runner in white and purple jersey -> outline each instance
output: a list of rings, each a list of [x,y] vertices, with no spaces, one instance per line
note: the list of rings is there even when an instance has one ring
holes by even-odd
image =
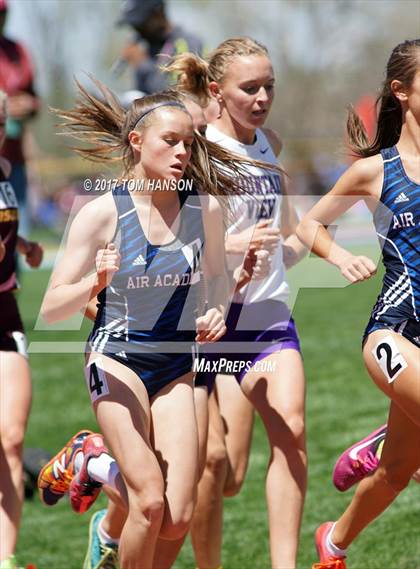
[[[298,260],[304,249],[294,233],[298,221],[286,195],[285,176],[263,167],[250,166],[240,179],[241,187],[247,191],[247,197],[233,198],[233,211],[229,221],[226,238],[229,268],[233,270],[242,263],[247,250],[267,250],[271,256],[271,271],[266,278],[252,281],[235,294],[226,321],[228,330],[220,345],[201,360],[197,381],[207,380],[211,387],[216,376],[216,389],[210,400],[210,432],[206,470],[199,487],[199,499],[193,526],[192,539],[198,566],[219,567],[221,560],[223,495],[231,496],[239,492],[246,472],[252,431],[254,408],[259,412],[265,425],[271,449],[266,482],[269,517],[271,563],[277,567],[295,567],[303,503],[306,489],[306,461],[304,419],[304,404],[305,382],[298,336],[287,305],[288,285],[285,276],[286,268]],[[178,87],[219,103],[220,113],[207,127],[206,138],[239,156],[257,158],[271,165],[276,163],[281,144],[273,131],[263,128],[273,101],[274,89],[274,74],[266,48],[251,38],[234,38],[221,43],[205,61],[192,54],[181,54],[167,69],[179,74]],[[290,521],[285,528],[284,516]]]
[[[271,270],[268,276],[260,280],[253,280],[234,294],[226,322],[228,330],[222,343],[232,342],[243,344],[231,353],[224,348],[222,355],[219,350],[211,359],[212,366],[215,359],[219,362],[218,374],[234,374],[238,381],[242,381],[246,373],[259,361],[280,350],[289,349],[300,351],[300,345],[295,323],[287,305],[289,286],[286,280],[286,269],[283,258],[283,246],[275,246],[271,255]],[[245,197],[233,198],[232,222],[227,229],[228,266],[232,271],[243,262],[243,252],[229,253],[229,244],[235,251],[235,243],[232,238],[254,229],[258,222],[265,222],[268,228],[278,231],[281,225],[282,207],[284,196],[284,180],[279,174],[253,166],[248,167],[249,176],[242,176],[241,184],[248,193]],[[261,128],[256,129],[254,143],[245,144],[225,134],[211,124],[206,129],[206,138],[237,154],[256,159],[264,159],[267,163],[276,164],[277,158],[267,136]],[[207,382],[211,387],[215,380],[216,373],[211,371],[207,373]],[[200,363],[205,370],[205,358]],[[219,347],[215,345],[214,354]],[[263,346],[258,349],[258,342]]]

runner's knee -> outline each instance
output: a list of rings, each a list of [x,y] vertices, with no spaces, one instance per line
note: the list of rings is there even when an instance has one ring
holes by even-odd
[[[160,526],[164,511],[164,486],[162,476],[160,471],[155,473],[151,472],[143,472],[142,476],[133,478],[125,474],[124,478],[127,488],[129,508],[128,514],[130,518],[148,527],[157,524]]]
[[[163,539],[170,540],[178,540],[185,536],[189,531],[195,505],[194,499],[183,504],[167,505],[166,508],[159,536]]]
[[[217,445],[209,445],[207,453],[205,470],[210,473],[213,477],[218,479],[226,477],[226,470],[228,462],[226,447],[221,443]]]
[[[277,447],[286,453],[290,450],[296,450],[305,451],[306,446],[305,439],[305,425],[304,418],[301,413],[291,413],[289,414],[283,414],[280,421],[277,419],[276,423],[271,423],[269,426],[269,439],[273,448]]]
[[[164,500],[163,493],[157,488],[147,487],[140,493],[134,493],[129,491],[129,506],[128,517],[136,523],[148,528],[159,526],[160,528],[164,511]]]
[[[25,430],[23,425],[9,425],[1,429],[1,443],[6,457],[11,458],[17,458],[20,460],[22,453]]]
[[[227,475],[223,493],[225,497],[233,497],[239,493],[243,485],[245,479],[248,461],[247,459],[239,461],[235,466],[229,465]]]
[[[393,493],[396,495],[403,491],[407,486],[415,469],[405,469],[401,463],[393,465],[380,465],[374,475],[376,479]]]

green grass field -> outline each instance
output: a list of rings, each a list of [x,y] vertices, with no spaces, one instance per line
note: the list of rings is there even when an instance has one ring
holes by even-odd
[[[378,277],[364,284],[340,289],[314,289],[301,292],[294,313],[301,335],[307,379],[307,423],[309,462],[309,484],[303,523],[298,568],[309,569],[314,559],[313,533],[318,523],[338,516],[350,500],[351,493],[342,496],[331,484],[331,471],[336,458],[345,447],[386,420],[388,402],[372,383],[363,367],[360,346],[360,338],[380,285]],[[75,432],[83,427],[95,428],[95,421],[84,384],[82,355],[54,353],[31,355],[34,391],[33,406],[25,446],[41,447],[54,452]],[[238,497],[226,500],[223,563],[224,569],[269,569],[268,535],[264,494],[264,482],[268,451],[261,422],[257,419],[249,469],[242,493]],[[76,516],[64,499],[55,508],[47,509],[36,497],[26,502],[18,550],[20,563],[36,563],[38,569],[81,569],[87,543],[89,515]],[[349,569],[420,569],[419,506],[419,486],[412,482],[410,486],[379,520],[370,526],[352,547],[348,560]],[[80,332],[33,332],[34,326],[49,274],[45,271],[23,273],[23,288],[19,300],[30,340],[85,340],[87,328]],[[181,569],[195,567],[190,546],[187,542],[175,567]],[[105,499],[100,498],[97,508],[104,507]]]

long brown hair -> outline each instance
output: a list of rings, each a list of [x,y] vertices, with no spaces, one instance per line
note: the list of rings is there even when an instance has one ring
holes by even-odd
[[[401,81],[406,87],[410,87],[420,63],[420,39],[404,41],[395,47],[390,56],[386,69],[386,77],[380,94],[375,104],[379,109],[376,134],[374,140],[370,142],[362,122],[352,106],[349,110],[347,125],[347,130],[350,147],[357,156],[366,157],[379,153],[381,149],[394,146],[398,141],[401,133],[402,123],[402,110],[399,102],[391,90],[391,83],[395,80]]]
[[[62,119],[61,132],[87,144],[88,146],[71,146],[72,149],[84,157],[94,162],[107,163],[119,161],[123,163],[123,176],[130,177],[135,163],[135,157],[128,138],[129,133],[133,130],[141,131],[151,125],[154,119],[155,111],[163,105],[173,105],[189,114],[182,102],[182,96],[173,90],[143,97],[135,100],[127,111],[122,106],[118,99],[103,83],[91,77],[100,93],[101,99],[89,92],[77,81],[78,95],[75,107],[69,110],[52,109]],[[281,168],[231,152],[195,133],[192,147],[191,158],[183,176],[193,181],[199,191],[218,196],[226,196],[246,193],[241,186],[240,177],[247,174],[246,166],[254,165],[282,173]]]

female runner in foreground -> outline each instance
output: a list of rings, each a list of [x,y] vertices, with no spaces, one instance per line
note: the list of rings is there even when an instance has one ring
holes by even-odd
[[[374,263],[366,257],[353,255],[335,244],[325,228],[360,199],[365,199],[372,211],[376,230],[382,247],[385,272],[383,287],[373,310],[363,338],[363,356],[367,370],[375,383],[391,400],[387,433],[378,468],[373,475],[361,481],[350,505],[336,522],[325,522],[316,531],[316,543],[320,562],[313,565],[315,569],[345,568],[346,550],[362,530],[386,509],[407,485],[411,477],[420,466],[420,235],[420,40],[402,42],[393,50],[387,65],[386,77],[380,99],[377,133],[372,144],[367,140],[360,120],[352,111],[349,118],[349,137],[354,149],[362,159],[354,163],[333,188],[304,218],[298,228],[298,235],[314,252],[336,266],[352,284],[371,277],[377,271]]]
[[[110,569],[118,566],[118,547],[119,539],[127,517],[126,508],[119,505],[115,500],[111,499],[106,510],[100,510],[94,513],[91,519],[89,531],[89,543],[84,564],[84,569],[92,569],[104,565]],[[197,376],[194,387],[194,396],[199,442],[199,462],[198,477],[200,480],[205,464],[208,423],[207,399],[207,385],[202,381],[197,381]],[[257,279],[267,276],[270,266],[267,252],[260,251],[256,253],[249,251],[240,275],[235,275],[236,287],[241,288],[250,278]],[[179,540],[158,540],[154,562],[156,566],[162,569],[170,567],[176,558],[185,538]],[[172,94],[179,97],[186,107],[192,118],[194,129],[204,135],[206,127],[206,118],[198,98],[177,91]],[[97,312],[97,300],[93,299],[89,304],[86,314],[90,319],[95,320]],[[41,480],[46,477],[46,472],[52,473],[51,467],[58,458],[54,457],[50,463],[46,465],[40,478]],[[71,474],[67,471],[66,475],[70,480]],[[105,487],[105,491],[110,492],[109,487]]]
[[[43,315],[49,322],[64,318],[85,307],[90,299],[99,294],[99,310],[89,342],[87,358],[87,379],[97,420],[118,462],[119,470],[103,463],[98,478],[116,488],[129,511],[121,537],[119,550],[122,567],[152,566],[157,538],[177,539],[186,533],[192,515],[197,481],[197,434],[192,391],[193,378],[191,348],[195,342],[217,341],[225,331],[222,313],[227,289],[224,273],[222,212],[217,200],[210,196],[198,196],[194,189],[188,197],[180,191],[153,191],[152,183],[190,178],[202,192],[223,195],[239,191],[230,172],[240,174],[241,166],[232,154],[210,145],[194,135],[192,120],[184,105],[173,95],[163,94],[136,100],[126,114],[107,88],[100,86],[105,99],[104,104],[81,89],[82,98],[74,110],[62,113],[71,132],[91,142],[93,147],[80,151],[92,159],[105,160],[111,151],[123,151],[127,178],[144,182],[143,191],[126,194],[123,184],[84,207],[73,222],[64,258],[55,272],[43,306]],[[83,512],[92,502],[92,485],[86,486],[97,462],[106,455],[101,438],[95,435],[81,438],[84,461],[70,487],[72,506]],[[201,256],[208,280],[207,297],[210,308],[196,322],[193,316],[197,301],[200,260]],[[181,343],[183,352],[166,353],[174,343]],[[52,488],[46,481],[43,499],[47,502]],[[96,263],[96,271],[88,277],[83,277]]]

